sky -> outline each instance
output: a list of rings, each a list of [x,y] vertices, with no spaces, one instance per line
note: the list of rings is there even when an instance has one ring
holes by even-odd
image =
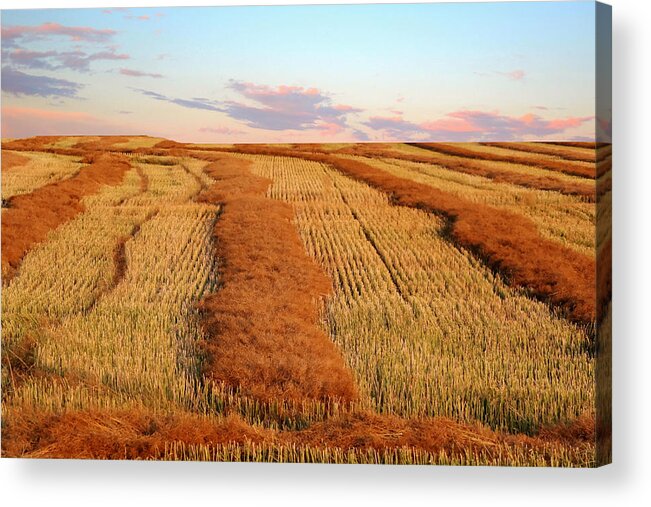
[[[144,134],[188,142],[283,142],[595,140],[595,4],[591,2],[524,2],[520,3],[486,3],[232,7],[2,10],[2,136]]]

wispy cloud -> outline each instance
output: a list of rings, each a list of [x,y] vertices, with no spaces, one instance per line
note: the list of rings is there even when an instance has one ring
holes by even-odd
[[[353,113],[362,112],[357,108],[343,104],[333,104],[330,97],[318,89],[284,85],[273,87],[245,82],[232,80],[229,85],[231,89],[237,92],[254,105],[249,105],[236,101],[228,101],[223,104],[226,114],[237,120],[243,121],[252,128],[271,130],[286,130],[317,129],[333,133],[336,126],[340,127],[339,131],[347,126],[347,116]]]
[[[2,43],[5,47],[12,47],[19,41],[28,41],[46,38],[54,36],[65,37],[72,41],[81,41],[103,43],[108,42],[118,32],[110,29],[99,29],[87,26],[68,26],[57,23],[47,22],[40,25],[34,26],[11,26],[3,27],[1,35]]]
[[[141,77],[162,78],[163,75],[156,73],[150,73],[132,69],[124,68],[120,68],[119,73],[126,76],[135,77]]]
[[[157,100],[172,103],[186,108],[222,112],[223,110],[219,108],[217,103],[208,99],[202,98],[198,98],[186,99],[170,97],[152,91],[136,88],[131,89],[151,98]]]
[[[7,66],[3,66],[1,71],[2,83],[2,90],[6,92],[17,96],[22,95],[48,97],[76,97],[83,85],[63,79],[27,74],[11,68]]]
[[[128,54],[118,53],[113,48],[93,53],[87,53],[81,50],[67,51],[62,52],[53,50],[45,51],[35,51],[20,48],[8,51],[5,51],[3,55],[13,66],[27,68],[52,70],[69,69],[81,72],[86,72],[90,70],[90,63],[103,60],[107,61],[126,60],[131,58]]]

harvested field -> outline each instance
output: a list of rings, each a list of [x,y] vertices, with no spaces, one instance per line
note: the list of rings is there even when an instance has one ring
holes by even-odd
[[[482,160],[477,157],[462,156],[439,153],[416,146],[409,146],[403,145],[398,149],[379,150],[369,149],[362,145],[357,145],[353,147],[339,150],[341,154],[357,155],[370,158],[393,158],[413,162],[439,165],[451,170],[477,176],[485,177],[500,183],[508,183],[538,190],[558,192],[562,194],[579,196],[587,201],[594,201],[594,185],[586,182],[584,178],[574,175],[526,164],[516,164],[509,162],[490,160]],[[462,149],[467,154],[468,150]]]
[[[487,143],[480,143],[483,145],[503,148],[536,155],[543,154],[568,160],[588,162],[592,163],[596,162],[596,158],[597,152],[593,149],[589,148],[567,147],[563,147],[558,145],[543,143],[520,143],[498,142],[491,142]]]
[[[600,353],[610,350],[610,272],[599,267],[610,263],[611,147],[544,143],[437,144],[434,150],[401,144],[208,145],[179,143],[145,136],[45,137],[3,141],[2,290],[2,456],[127,459],[543,466],[591,466],[608,460],[609,424],[608,392],[595,390],[595,378],[610,379],[610,366]]]
[[[446,238],[446,221],[422,211],[392,206],[384,194],[347,178],[323,164],[288,158],[255,157],[252,171],[273,181],[268,195],[294,205],[296,222],[308,252],[324,266],[337,287],[326,308],[326,325],[356,376],[367,404],[377,411],[406,417],[439,415],[466,421],[482,420],[492,427],[522,432],[538,429],[532,421],[549,424],[561,413],[567,421],[576,418],[591,406],[591,365],[584,352],[590,345],[589,336],[561,319],[554,319],[544,305],[534,303],[523,294],[508,288],[500,278],[481,268],[469,252],[457,249]],[[543,408],[553,399],[554,413],[545,414]],[[575,392],[586,392],[586,397],[577,400]],[[560,366],[551,372],[547,360]],[[451,266],[440,272],[435,266]],[[454,293],[453,302],[445,296]],[[556,351],[562,354],[553,360]]]
[[[2,178],[2,197],[5,207],[9,207],[11,199],[15,196],[30,193],[43,186],[75,176],[83,166],[81,158],[37,152],[24,152],[20,154],[10,151],[14,157],[20,157],[21,163],[7,168],[3,167]],[[3,154],[3,164],[5,159]]]
[[[351,160],[360,160],[371,166],[395,175],[434,187],[463,199],[500,208],[526,217],[535,223],[541,235],[593,258],[595,250],[595,205],[573,196],[526,188],[516,185],[495,182],[486,178],[457,172],[435,165],[410,162],[397,159],[365,159],[356,157]]]
[[[81,200],[84,196],[95,193],[104,185],[114,185],[120,182],[129,166],[128,161],[107,155],[98,155],[90,164],[80,170],[74,177],[37,188],[33,192],[20,195],[11,195],[9,209],[2,211],[2,273],[4,282],[12,278],[25,254],[35,245],[45,240],[50,231],[69,220],[83,210]]]
[[[453,145],[438,143],[414,143],[414,146],[442,154],[457,157],[524,165],[557,172],[594,179],[595,175],[594,163],[578,161],[559,160],[542,154],[537,154],[533,157],[510,152],[501,148],[493,148],[482,145],[478,148],[473,145]]]
[[[541,238],[534,223],[522,216],[495,208],[474,203],[439,190],[377,169],[364,162],[320,153],[306,153],[295,156],[306,160],[330,164],[344,174],[369,184],[391,195],[394,203],[441,214],[450,220],[451,234],[461,245],[474,251],[491,267],[505,274],[512,284],[524,286],[535,295],[556,305],[575,321],[589,325],[595,319],[596,307],[594,294],[596,270],[594,260],[553,242]],[[238,153],[247,153],[275,156],[292,155],[286,150],[263,147],[237,146],[232,151]],[[565,263],[559,266],[558,259],[564,259]]]

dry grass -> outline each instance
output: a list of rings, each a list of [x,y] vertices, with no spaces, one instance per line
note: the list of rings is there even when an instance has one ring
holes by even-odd
[[[31,158],[12,151],[4,150],[2,153],[1,167],[3,176],[5,175],[5,172],[18,167],[23,166],[29,162]]]
[[[253,176],[246,168],[248,162],[225,158],[207,167],[207,171],[217,182],[201,196],[203,201],[223,204],[225,210],[214,230],[218,247],[217,256],[225,260],[221,272],[222,284],[219,291],[205,298],[201,305],[204,315],[203,324],[209,336],[205,348],[212,359],[206,373],[210,378],[238,388],[244,393],[266,401],[276,398],[306,398],[353,400],[356,394],[351,374],[344,366],[339,353],[326,335],[315,324],[318,319],[318,301],[331,291],[329,280],[306,255],[299,238],[291,223],[292,211],[290,207],[263,197],[270,180]]]
[[[444,215],[450,220],[450,234],[462,246],[469,249],[485,260],[488,266],[504,274],[511,283],[525,287],[532,295],[550,302],[563,310],[571,319],[589,326],[594,325],[596,312],[595,289],[596,269],[594,259],[540,236],[535,223],[521,215],[489,206],[478,204],[426,185],[398,177],[359,161],[320,153],[303,153],[297,154],[264,146],[237,146],[231,151],[276,156],[293,156],[307,160],[330,164],[342,173],[369,184],[391,195],[396,204],[422,209]],[[558,259],[564,259],[564,263],[559,264]]]
[[[595,204],[585,202],[580,198],[557,193],[532,189],[505,183],[498,183],[489,179],[449,170],[440,166],[410,162],[396,159],[368,159],[353,157],[352,160],[358,160],[399,177],[408,179],[434,187],[466,200],[499,208],[524,216],[536,224],[541,236],[550,239],[590,257],[595,257]]]
[[[441,415],[467,421],[480,420],[493,427],[515,431],[533,431],[541,424],[573,419],[592,406],[593,365],[589,355],[590,339],[583,331],[552,315],[545,305],[531,301],[524,293],[508,288],[501,279],[477,263],[469,252],[457,248],[446,239],[446,222],[422,211],[392,206],[384,194],[345,177],[322,164],[289,158],[256,157],[252,171],[273,181],[268,195],[293,204],[296,223],[309,253],[322,264],[335,283],[335,293],[326,306],[325,325],[356,375],[363,403],[377,411],[407,417]]]
[[[3,455],[36,458],[119,459],[142,459],[327,463],[406,464],[543,466],[593,466],[594,446],[590,443],[591,435],[580,434],[569,447],[564,436],[548,435],[538,438],[502,435],[476,425],[462,425],[443,418],[405,421],[397,418],[367,414],[356,414],[317,424],[306,430],[278,432],[249,426],[238,417],[204,417],[186,413],[158,414],[139,409],[126,411],[77,411],[59,415],[44,416],[37,413],[23,413],[18,417],[10,417],[9,444],[3,439]],[[576,426],[586,428],[580,420]]]
[[[216,273],[213,257],[212,227],[218,212],[216,207],[189,201],[202,189],[200,168],[206,163],[181,161],[176,167],[148,165],[131,170],[121,186],[106,188],[97,195],[85,199],[86,212],[55,231],[48,241],[27,254],[20,273],[3,292],[3,382],[12,410],[27,411],[40,409],[48,413],[60,413],[73,409],[119,408],[137,401],[151,408],[196,407],[201,365],[197,343],[202,340],[195,304],[203,294],[216,289]],[[124,268],[115,264],[114,247],[124,243]],[[60,267],[43,274],[41,266],[56,264]],[[139,170],[147,176],[147,185],[144,189]]]
[[[129,153],[130,168],[116,184],[78,197],[83,211],[48,232],[47,239],[28,249],[18,273],[2,291],[3,456],[44,457],[245,460],[296,462],[594,466],[596,431],[602,455],[607,455],[606,412],[599,407],[595,431],[594,357],[590,333],[569,321],[479,262],[455,228],[487,211],[503,219],[511,214],[471,199],[504,199],[521,218],[532,192],[542,208],[545,193],[505,184],[491,194],[489,180],[464,174],[466,188],[483,187],[467,199],[395,176],[370,165],[387,163],[379,157],[371,162],[341,157],[351,146],[336,146],[337,156],[320,147],[237,147],[236,151],[256,151],[263,156],[214,154],[209,147],[191,152],[183,144],[131,137],[127,141],[55,138],[10,141],[16,149],[94,157],[106,149]],[[578,197],[557,196],[558,215]],[[610,344],[601,332],[599,351]],[[380,186],[377,190],[346,175]],[[274,157],[278,152],[294,154],[294,158]],[[404,148],[383,146],[382,151],[399,151]],[[605,363],[597,375],[608,377]],[[610,216],[603,205],[598,217]]]
[[[490,146],[527,153],[531,153],[537,155],[546,155],[562,159],[573,161],[580,161],[592,163],[596,163],[596,152],[594,148],[563,147],[558,145],[543,143],[527,143],[505,142],[489,142],[480,144],[483,146]]]
[[[3,164],[5,159],[5,154],[11,153],[24,159],[24,163],[8,168],[3,167],[2,178],[2,195],[3,203],[7,206],[11,206],[11,199],[15,196],[30,193],[43,186],[75,176],[83,166],[79,158],[38,152],[25,152],[21,155],[11,152],[3,152]]]
[[[2,275],[5,282],[13,276],[18,268],[23,257],[33,246],[45,240],[50,231],[73,218],[84,209],[81,201],[84,196],[95,193],[104,185],[116,185],[121,181],[129,166],[128,161],[112,156],[98,156],[91,164],[83,168],[73,177],[40,187],[28,194],[12,196],[9,209],[2,211]]]
[[[515,164],[509,162],[489,160],[481,160],[477,157],[456,156],[439,153],[415,146],[399,145],[390,149],[379,149],[372,145],[356,145],[350,148],[339,150],[339,153],[374,158],[393,158],[411,162],[436,164],[458,172],[485,177],[499,183],[506,183],[539,190],[558,192],[568,195],[578,196],[587,201],[594,202],[595,185],[587,182],[585,178],[566,174],[530,165]]]
[[[415,146],[438,153],[475,160],[502,162],[529,166],[581,177],[595,179],[595,169],[594,164],[557,159],[540,154],[535,154],[535,156],[520,154],[497,148],[467,144],[419,143],[414,143]]]

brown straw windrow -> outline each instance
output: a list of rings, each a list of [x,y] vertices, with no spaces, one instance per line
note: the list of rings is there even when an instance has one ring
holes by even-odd
[[[527,288],[535,296],[562,308],[571,319],[583,323],[590,324],[594,321],[596,309],[595,278],[595,261],[589,257],[541,236],[536,225],[529,219],[521,215],[486,205],[471,202],[427,185],[400,178],[357,161],[341,159],[332,162],[333,166],[342,172],[382,190],[392,196],[396,203],[445,215],[451,220],[451,236],[462,246],[478,254],[488,266],[505,275],[510,283]]]
[[[523,143],[517,142],[481,142],[480,144],[484,146],[490,146],[528,153],[552,156],[571,161],[595,163],[597,158],[596,149],[565,147],[555,144],[550,144],[542,142]]]
[[[593,149],[597,149],[602,148],[609,145],[611,143],[597,142],[592,142],[574,141],[576,142],[568,141],[546,141],[543,143],[548,144],[561,146],[568,147],[580,148]]]
[[[319,325],[320,300],[332,291],[330,279],[306,253],[293,222],[293,211],[290,205],[265,197],[270,180],[253,175],[247,168],[250,162],[225,156],[206,167],[205,171],[217,181],[200,195],[197,200],[221,205],[223,210],[214,228],[217,249],[216,254],[221,263],[221,288],[201,301],[202,324],[208,337],[204,345],[209,358],[205,374],[216,382],[225,383],[259,400],[286,399],[335,399],[346,402],[354,400],[357,396],[352,374],[346,367],[337,348]]]
[[[506,154],[487,152],[474,150],[461,146],[439,143],[411,143],[411,145],[419,148],[454,157],[469,158],[475,160],[479,160],[499,162],[528,166],[575,176],[594,179],[595,177],[595,170],[594,165],[586,167],[585,165],[573,161],[563,160],[555,160],[542,157],[536,158],[515,153],[513,154]]]
[[[128,142],[131,138],[123,136],[103,136],[97,139],[85,140],[79,141],[71,147],[74,149],[81,149],[85,151],[105,151],[114,147],[114,145]]]
[[[28,138],[11,140],[2,142],[2,150],[33,151],[41,151],[65,137],[60,136],[35,136]]]
[[[201,152],[244,152],[254,154],[274,153],[278,155],[298,157],[302,154],[316,154],[331,155],[335,154],[350,155],[380,159],[390,158],[418,163],[440,165],[445,168],[467,174],[489,178],[496,182],[516,185],[537,190],[554,191],[569,195],[577,196],[588,202],[595,202],[596,186],[591,180],[584,183],[563,181],[550,176],[541,176],[500,170],[486,166],[479,161],[466,158],[445,156],[431,151],[426,155],[406,153],[390,149],[391,145],[384,143],[362,143],[336,149],[335,151],[325,151],[322,145],[310,143],[293,145],[291,149],[268,145],[248,144],[237,144],[233,148],[225,147],[208,147],[190,146],[172,141],[162,141],[147,152],[154,154],[158,150],[165,149],[190,150],[194,153]]]
[[[30,161],[29,157],[10,151],[3,151],[2,153],[1,168],[2,172],[8,171],[26,165]]]
[[[596,317],[596,268],[594,259],[541,236],[536,225],[528,218],[509,211],[470,201],[430,186],[395,176],[357,160],[348,159],[329,154],[304,152],[300,153],[287,149],[256,145],[237,145],[233,148],[223,149],[237,152],[276,156],[288,156],[329,164],[344,174],[366,183],[388,194],[395,204],[426,210],[446,216],[450,221],[450,235],[454,241],[478,255],[489,267],[502,274],[510,284],[528,289],[530,294],[559,308],[569,319],[582,324],[593,325]]]
[[[357,145],[352,147],[340,149],[337,153],[362,156],[373,158],[393,158],[418,163],[439,165],[447,169],[472,175],[488,178],[499,183],[506,183],[539,190],[559,192],[563,194],[577,196],[589,202],[595,202],[595,187],[594,182],[567,182],[551,176],[530,175],[525,171],[521,172],[507,171],[489,167],[480,161],[469,158],[455,157],[430,151],[428,155],[409,154],[392,150],[378,150],[366,145]]]
[[[514,454],[529,459],[537,457],[552,465],[552,455],[565,454],[574,464],[589,459],[594,453],[595,424],[593,416],[586,414],[571,422],[543,428],[534,436],[496,432],[478,423],[461,423],[445,418],[409,419],[366,412],[346,413],[312,424],[302,430],[277,430],[251,425],[237,415],[214,418],[183,412],[174,412],[163,415],[142,409],[125,410],[90,410],[51,414],[18,410],[8,411],[3,431],[2,448],[4,457],[107,459],[199,459],[194,456],[176,455],[169,449],[182,449],[186,446],[200,446],[204,449],[229,445],[233,454],[217,455],[223,460],[256,460],[255,455],[237,447],[266,449],[271,453],[266,460],[273,460],[273,451],[286,456],[285,461],[327,461],[337,454],[351,454],[354,461],[379,462],[368,458],[369,451],[389,454],[400,449],[429,454],[433,458],[442,454],[448,459],[461,460],[476,456],[476,461],[496,461],[506,465]],[[312,451],[304,454],[300,449]]]
[[[3,281],[8,281],[14,276],[25,254],[37,244],[45,240],[50,231],[72,219],[84,209],[81,201],[85,196],[96,193],[104,185],[116,185],[121,182],[130,165],[126,159],[115,155],[99,154],[74,177],[41,187],[28,194],[18,195],[11,198],[9,207],[2,212],[2,269]]]

